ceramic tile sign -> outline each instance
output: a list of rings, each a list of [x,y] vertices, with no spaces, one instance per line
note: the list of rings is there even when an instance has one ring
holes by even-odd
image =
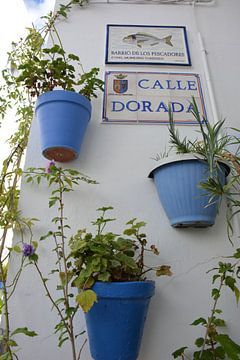
[[[187,66],[191,65],[190,57],[187,39],[186,28],[183,26],[153,26],[131,25],[107,25],[106,58],[106,64],[150,64],[173,65],[183,65]]]
[[[196,124],[196,121],[191,113],[191,108],[190,101],[195,98],[201,116],[206,117],[204,102],[199,75],[194,73],[175,73],[153,72],[123,72],[111,71],[106,73],[105,78],[105,88],[103,112],[103,123],[120,123],[163,124],[169,122],[168,115],[168,105],[170,102],[175,123],[184,124]]]

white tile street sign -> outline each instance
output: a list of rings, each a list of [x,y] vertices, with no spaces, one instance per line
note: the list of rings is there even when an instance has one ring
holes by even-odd
[[[103,123],[131,123],[154,124],[168,123],[168,107],[171,103],[175,123],[184,124],[195,124],[196,121],[191,113],[191,107],[190,102],[193,96],[197,103],[200,115],[206,117],[204,102],[201,87],[200,78],[198,74],[193,73],[133,72],[114,72],[106,72],[103,117]]]

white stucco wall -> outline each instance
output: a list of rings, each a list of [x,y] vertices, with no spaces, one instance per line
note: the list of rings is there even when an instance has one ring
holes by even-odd
[[[158,245],[161,251],[160,262],[170,264],[174,273],[172,278],[161,278],[156,280],[156,294],[152,301],[145,329],[139,360],[170,360],[172,351],[181,346],[192,346],[193,341],[199,334],[199,330],[188,325],[199,316],[207,316],[211,308],[210,297],[210,277],[205,272],[215,265],[221,255],[231,254],[232,249],[226,235],[224,211],[218,217],[215,226],[205,229],[177,229],[171,228],[159,201],[153,182],[147,178],[148,170],[156,164],[150,158],[158,152],[163,151],[168,139],[167,127],[162,125],[101,125],[102,103],[102,94],[98,99],[93,101],[93,112],[79,159],[66,166],[76,168],[97,180],[99,185],[92,186],[83,184],[77,191],[69,195],[66,206],[66,210],[73,232],[78,228],[88,226],[96,214],[95,209],[101,206],[110,205],[115,206],[114,215],[118,218],[112,230],[119,231],[128,219],[137,217],[146,221],[149,241]],[[105,4],[90,4],[87,8],[74,10],[68,20],[60,24],[59,28],[66,50],[79,54],[86,71],[93,66],[100,66],[103,75],[104,70],[175,71],[197,72],[201,74],[209,119],[212,115],[205,83],[197,35],[196,23],[203,37],[207,52],[219,113],[227,118],[227,125],[237,127],[240,110],[238,83],[240,72],[239,62],[240,50],[239,36],[240,32],[239,14],[240,10],[240,0],[216,0],[215,6],[199,6],[195,8],[196,21],[192,6]],[[105,30],[108,23],[125,24],[182,25],[187,27],[192,64],[190,68],[156,66],[104,66],[105,44]],[[56,336],[52,335],[56,317],[33,270],[25,269],[15,296],[12,301],[13,327],[25,325],[39,333],[39,338],[30,339],[19,336],[21,346],[20,359],[29,360],[57,359],[63,360],[71,357],[68,345],[58,350]],[[35,225],[34,236],[37,239],[48,230],[53,213],[48,211],[48,189],[43,186],[38,188],[22,182],[20,207],[25,216],[37,217],[40,221]],[[240,330],[240,315],[231,293],[227,293],[220,302],[225,311],[224,316],[228,325],[228,330],[235,340],[239,340]],[[46,162],[40,151],[38,125],[34,119],[27,154],[25,167],[34,166],[45,166]],[[40,263],[45,269],[47,274],[53,260],[49,242],[45,242],[39,247]],[[180,131],[192,137],[195,127],[181,127]],[[82,360],[91,360],[87,345],[83,351]],[[14,260],[9,268],[13,271],[17,264]],[[79,317],[79,327],[84,328],[84,323]]]

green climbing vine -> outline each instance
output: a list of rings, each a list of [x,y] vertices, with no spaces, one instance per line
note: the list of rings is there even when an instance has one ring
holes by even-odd
[[[17,42],[12,42],[12,49],[8,54],[8,67],[2,71],[2,82],[0,88],[0,125],[7,121],[10,111],[15,120],[17,130],[8,138],[9,154],[3,162],[0,175],[0,278],[3,284],[1,291],[0,311],[3,318],[4,333],[0,339],[3,345],[3,353],[0,357],[1,360],[8,360],[19,359],[17,354],[18,344],[16,338],[17,334],[24,334],[28,336],[36,336],[37,334],[25,327],[12,330],[11,325],[11,315],[9,311],[9,301],[16,289],[26,258],[22,249],[23,244],[26,238],[31,241],[32,235],[32,226],[36,219],[24,218],[18,208],[20,183],[23,172],[22,168],[33,116],[35,103],[39,87],[39,64],[46,67],[46,62],[57,61],[55,57],[60,56],[58,69],[62,67],[62,73],[58,73],[56,82],[53,87],[53,75],[46,73],[46,79],[52,88],[48,88],[43,78],[41,85],[43,90],[52,90],[54,86],[60,86],[63,79],[68,84],[67,89],[73,90],[73,85],[81,85],[73,81],[67,81],[67,77],[71,80],[74,68],[69,61],[77,61],[80,65],[80,60],[77,56],[65,54],[59,35],[56,28],[56,23],[62,19],[67,17],[74,6],[83,6],[88,2],[84,0],[71,0],[65,5],[60,5],[59,9],[43,17],[44,25],[39,29],[33,26],[27,29],[27,34]],[[93,69],[87,76],[81,67],[83,74],[89,82],[94,82],[94,86],[85,86],[85,92],[90,97],[95,95],[93,88],[102,88],[103,84],[99,79],[95,80],[98,69]],[[19,267],[13,279],[6,281],[6,267],[13,252],[19,256]],[[7,241],[11,236],[13,230],[20,233],[20,242],[14,246],[6,249]],[[49,48],[45,48],[47,38],[53,45]],[[32,84],[28,83],[28,76],[31,72]],[[50,60],[45,57],[50,54]],[[71,73],[66,73],[67,69]],[[33,89],[37,86],[34,93]]]

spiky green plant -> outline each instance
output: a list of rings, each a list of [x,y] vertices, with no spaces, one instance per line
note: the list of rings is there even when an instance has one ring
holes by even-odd
[[[223,127],[225,120],[220,120],[216,123],[212,125],[205,117],[201,117],[198,108],[196,101],[194,97],[192,97],[192,101],[190,103],[191,108],[191,112],[196,120],[199,126],[201,137],[201,139],[196,139],[192,141],[185,137],[182,139],[180,139],[179,133],[175,126],[173,117],[173,113],[170,104],[168,109],[169,117],[169,125],[170,143],[177,153],[194,153],[199,155],[203,157],[207,162],[209,166],[209,170],[211,178],[215,178],[216,171],[219,167],[219,160],[223,159],[224,154],[227,152],[226,147],[230,141],[229,135],[223,134]]]

